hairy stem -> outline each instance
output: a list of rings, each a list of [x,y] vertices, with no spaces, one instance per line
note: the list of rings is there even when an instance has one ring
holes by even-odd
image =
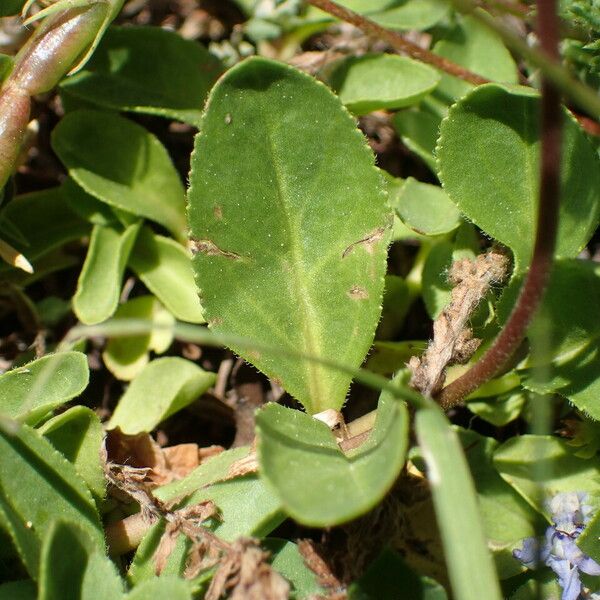
[[[489,80],[455,63],[424,49],[417,45],[404,39],[401,35],[394,31],[384,28],[373,21],[330,0],[307,0],[310,4],[336,17],[353,25],[368,34],[383,40],[395,49],[423,62],[431,65],[451,75],[475,85],[489,83]]]
[[[485,354],[467,373],[444,388],[438,396],[439,403],[446,409],[461,403],[468,395],[499,372],[511,357],[525,337],[527,328],[541,301],[551,270],[558,226],[558,214],[560,195],[560,164],[562,116],[560,93],[552,81],[544,75],[542,83],[541,120],[541,149],[540,186],[536,238],[531,264],[515,306],[507,322],[491,347]],[[558,44],[558,21],[556,15],[555,0],[537,0],[538,14],[538,32],[542,48],[549,61],[555,62],[559,61]]]

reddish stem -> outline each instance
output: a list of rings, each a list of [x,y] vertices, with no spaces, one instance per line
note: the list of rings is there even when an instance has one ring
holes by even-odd
[[[384,28],[373,21],[330,0],[307,0],[310,4],[332,15],[357,27],[369,35],[383,40],[395,49],[405,53],[412,57],[437,68],[451,75],[475,85],[489,83],[490,80],[468,70],[413,43],[406,40],[397,32]]]
[[[443,389],[438,398],[441,405],[446,409],[461,403],[467,396],[499,372],[506,364],[524,339],[528,325],[540,304],[551,270],[558,226],[558,215],[560,196],[560,167],[562,112],[560,93],[547,78],[542,79],[541,118],[541,155],[539,200],[536,239],[531,264],[515,306],[506,324],[488,351],[469,371]],[[559,62],[559,28],[556,13],[555,0],[537,0],[538,32],[542,50],[553,60]]]

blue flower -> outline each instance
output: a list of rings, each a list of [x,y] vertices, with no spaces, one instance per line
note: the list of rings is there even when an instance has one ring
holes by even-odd
[[[555,496],[549,503],[553,525],[547,529],[542,541],[535,538],[524,539],[522,548],[513,550],[513,556],[530,569],[536,568],[538,564],[543,563],[552,569],[557,576],[559,585],[563,588],[562,600],[577,600],[583,597],[600,600],[600,594],[590,594],[582,585],[579,572],[596,576],[600,575],[600,565],[581,551],[575,541],[589,520],[592,509],[585,503],[586,495],[579,493],[562,493]]]

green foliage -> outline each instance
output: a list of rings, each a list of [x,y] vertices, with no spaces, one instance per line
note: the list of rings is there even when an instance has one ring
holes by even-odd
[[[537,177],[539,169],[539,97],[526,88],[512,88],[491,84],[478,87],[454,105],[442,125],[437,150],[440,179],[451,199],[465,215],[488,234],[512,249],[518,270],[524,269],[531,257],[535,232],[534,226],[539,186]],[[560,225],[556,252],[560,256],[576,256],[589,240],[597,226],[600,214],[600,171],[597,154],[577,124],[565,113],[562,152]],[[582,169],[589,175],[581,178]]]
[[[387,394],[383,394],[380,400],[375,424],[369,439],[357,449],[346,453],[342,452],[328,427],[323,423],[307,415],[275,405],[264,408],[257,416],[257,429],[259,437],[258,451],[262,474],[277,491],[287,512],[298,521],[309,526],[331,526],[350,520],[372,508],[390,489],[404,463],[407,444],[407,412],[405,407]]]
[[[349,366],[357,367],[367,353],[380,312],[386,249],[390,219],[380,178],[373,166],[373,158],[339,101],[324,87],[302,73],[278,63],[256,58],[229,70],[212,91],[194,153],[189,196],[189,214],[198,283],[207,320],[214,331],[239,334],[314,356],[335,357]],[[348,374],[330,371],[317,364],[265,353],[249,355],[242,350],[241,354],[267,374],[276,378],[312,413],[342,406],[350,381]]]
[[[214,382],[216,376],[203,370],[190,361],[177,357],[158,358],[150,363],[137,375],[120,400],[109,423],[110,428],[120,428],[125,434],[134,434],[145,431],[151,431],[162,421],[191,403],[210,387]]]

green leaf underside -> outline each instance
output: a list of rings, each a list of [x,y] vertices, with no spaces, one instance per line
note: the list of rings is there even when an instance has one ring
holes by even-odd
[[[441,187],[420,182],[409,176],[401,189],[395,205],[395,209],[402,220],[407,226],[424,235],[437,235],[450,232],[460,226],[460,213]]]
[[[78,318],[84,323],[90,325],[99,323],[111,317],[117,308],[121,289],[123,275],[128,258],[140,228],[140,224],[134,224],[123,230],[118,226],[95,225],[93,230],[87,255],[78,280],[77,290],[73,298],[73,309]]]
[[[76,521],[89,535],[98,550],[104,551],[104,541],[99,519],[93,499],[74,467],[45,439],[27,426],[19,426],[16,422],[4,421],[0,423],[0,454],[2,458],[2,468],[0,472],[0,525],[4,526],[3,513],[9,513],[28,534],[28,556],[31,560],[25,562],[31,576],[37,577],[37,565],[34,554],[39,554],[40,545],[53,521],[58,518],[66,518]],[[17,539],[17,547],[22,546]]]
[[[456,26],[448,35],[434,46],[434,52],[439,55],[493,81],[514,84],[518,84],[518,74],[517,67],[510,53],[496,33],[480,22],[474,16],[458,16]],[[442,74],[442,79],[436,90],[436,95],[440,95],[451,102],[459,98],[472,88],[471,84],[446,74]]]
[[[358,367],[370,346],[381,308],[385,259],[391,220],[381,179],[373,163],[373,157],[353,121],[326,87],[289,66],[255,57],[232,68],[213,89],[192,160],[189,212],[191,231],[197,251],[194,264],[206,318],[215,331],[239,334],[290,350],[339,360],[349,366]],[[342,406],[351,380],[347,374],[329,371],[317,364],[265,353],[240,351],[234,350],[281,384],[312,413]]]
[[[78,405],[56,416],[43,424],[38,431],[44,435],[60,453],[71,462],[90,490],[96,498],[104,498],[105,488],[105,478],[100,456],[102,443],[104,436],[104,431],[96,413],[87,407]]]
[[[21,367],[16,368],[0,376],[0,414],[34,425],[50,411],[77,396],[87,387],[89,376],[87,357],[82,352],[65,352],[45,356]]]
[[[191,403],[204,393],[215,382],[215,374],[207,372],[188,360],[178,357],[167,357],[152,360],[132,382],[119,402],[108,425],[112,429],[119,427],[124,433],[132,435],[145,431],[150,432],[163,420]]]
[[[129,265],[146,286],[177,319],[193,323],[204,323],[205,321],[194,277],[191,259],[185,248],[170,238],[156,234],[149,227],[142,227],[129,258]]]
[[[476,88],[451,108],[441,127],[437,153],[440,178],[447,193],[463,214],[487,234],[510,247],[514,253],[517,271],[523,269],[529,262],[534,242],[539,173],[539,95],[525,88],[488,84]],[[600,208],[600,167],[597,155],[583,132],[573,118],[565,112],[561,172],[561,204],[556,255],[561,256],[576,256],[588,241],[597,225]]]
[[[351,57],[341,60],[329,77],[329,82],[347,108],[356,114],[360,115],[382,109],[398,109],[418,103],[422,98],[433,90],[440,80],[439,74],[432,68],[417,61],[396,55],[378,54],[368,54],[358,57]]]
[[[114,27],[108,29],[92,58],[81,72],[61,83],[61,88],[80,99],[109,108],[160,115],[194,124],[199,122],[203,105],[208,91],[222,70],[220,62],[199,43],[183,39],[177,33],[157,27]]]
[[[570,446],[567,441],[552,436],[524,435],[509,440],[500,446],[494,453],[494,465],[502,477],[521,494],[530,505],[549,519],[546,502],[557,494],[564,492],[579,492],[588,493],[590,504],[595,507],[600,507],[600,459],[596,456],[586,460],[575,455],[577,448]]]
[[[595,307],[600,306],[600,266],[596,262],[570,259],[564,259],[556,262],[539,312],[529,329],[529,336],[535,348],[539,347],[526,369],[520,372],[522,383],[526,388],[541,393],[557,392],[570,400],[580,409],[596,420],[600,420],[600,325]],[[516,278],[503,297],[499,307],[499,315],[505,320],[519,287],[521,278]],[[544,371],[539,376],[535,366],[540,366]],[[568,301],[568,310],[564,310],[566,297]]]
[[[276,489],[287,512],[300,523],[315,527],[333,526],[350,520],[366,512],[378,503],[392,486],[404,463],[407,444],[407,410],[403,404],[384,394],[380,400],[375,426],[368,440],[357,449],[345,455],[340,449],[328,426],[304,413],[272,404],[260,411],[257,416],[257,429],[259,437],[258,451],[261,473]]]
[[[44,542],[42,551],[39,586],[39,600],[120,600],[123,596],[123,584],[114,566],[103,552],[98,551],[88,533],[75,522],[64,520],[57,520],[52,522]]]
[[[482,598],[500,600],[501,596],[493,563],[486,546],[484,531],[473,481],[464,455],[456,434],[450,428],[447,420],[436,404],[417,411],[415,419],[416,432],[420,448],[427,465],[428,480],[431,487],[436,516],[441,535],[454,596],[463,600],[477,600]]]
[[[55,128],[52,135],[52,147],[67,168],[71,177],[89,194],[112,206],[141,217],[146,217],[157,222],[166,228],[179,240],[184,240],[186,228],[184,190],[178,175],[165,149],[158,139],[141,126],[115,114],[89,110],[78,110],[66,115]]]

